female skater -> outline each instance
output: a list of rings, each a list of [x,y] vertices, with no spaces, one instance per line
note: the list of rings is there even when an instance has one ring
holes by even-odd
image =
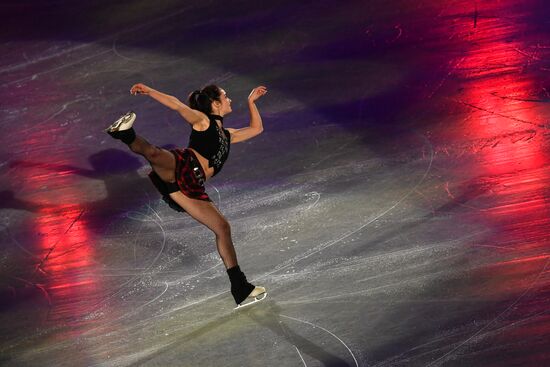
[[[184,211],[214,232],[218,251],[226,268],[231,284],[231,291],[238,308],[264,299],[267,294],[265,288],[250,284],[239,267],[231,236],[230,224],[212,202],[205,191],[204,182],[219,173],[229,154],[230,144],[245,141],[263,132],[262,120],[255,102],[268,92],[264,85],[253,89],[248,98],[248,104],[250,112],[250,126],[239,129],[223,128],[223,117],[231,112],[231,101],[224,90],[213,84],[191,93],[188,98],[189,107],[176,98],[139,83],[132,86],[130,92],[134,95],[140,94],[149,96],[165,106],[178,112],[192,127],[188,148],[167,150],[152,145],[142,137],[136,134],[132,126],[136,118],[135,113],[129,112],[113,123],[106,131],[114,138],[120,140],[129,146],[130,150],[145,157],[153,169],[149,176],[168,204],[175,210]]]

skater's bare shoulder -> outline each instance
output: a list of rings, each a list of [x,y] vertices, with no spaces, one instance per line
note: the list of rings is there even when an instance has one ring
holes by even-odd
[[[193,129],[201,131],[207,129],[209,125],[209,120],[207,116],[203,112],[193,109],[186,105],[182,101],[180,106],[177,111],[188,123],[192,125]]]

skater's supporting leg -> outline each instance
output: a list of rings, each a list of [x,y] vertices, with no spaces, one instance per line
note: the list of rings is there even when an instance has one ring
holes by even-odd
[[[195,219],[206,226],[215,233],[217,248],[227,270],[238,265],[237,259],[231,236],[231,231],[229,223],[212,202],[192,199],[187,197],[181,192],[170,193],[170,197],[190,215]]]
[[[239,267],[237,261],[235,250],[232,242],[231,235],[230,225],[212,202],[197,200],[186,197],[183,193],[180,192],[170,193],[170,197],[196,220],[205,225],[215,233],[217,248],[226,268],[231,284],[231,293],[238,306],[249,297],[255,299],[259,296],[266,293],[265,287],[256,287],[247,281],[246,277]]]

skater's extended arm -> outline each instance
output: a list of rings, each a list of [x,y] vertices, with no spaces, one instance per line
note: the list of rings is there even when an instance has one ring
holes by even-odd
[[[200,112],[192,109],[175,97],[161,92],[140,83],[133,85],[130,91],[133,95],[141,94],[148,95],[160,103],[171,109],[176,111],[188,122],[192,125],[202,122],[206,120],[206,116]]]
[[[252,138],[260,134],[263,130],[263,126],[262,119],[255,102],[261,97],[267,93],[267,88],[264,86],[260,86],[254,89],[253,89],[248,98],[248,104],[250,112],[250,122],[249,126],[244,128],[238,129],[227,129],[231,135],[231,143],[235,143],[244,141]]]

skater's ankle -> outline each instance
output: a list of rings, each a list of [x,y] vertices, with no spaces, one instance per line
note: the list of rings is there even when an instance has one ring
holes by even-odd
[[[253,290],[254,290],[255,286],[248,282],[245,275],[240,269],[241,268],[237,265],[227,270],[231,285],[231,292],[233,296],[236,303],[239,304],[248,297]]]
[[[130,129],[112,132],[108,132],[108,134],[112,136],[114,138],[120,140],[124,143],[128,145],[132,144],[135,140],[136,138],[136,134],[133,128],[130,128]]]

